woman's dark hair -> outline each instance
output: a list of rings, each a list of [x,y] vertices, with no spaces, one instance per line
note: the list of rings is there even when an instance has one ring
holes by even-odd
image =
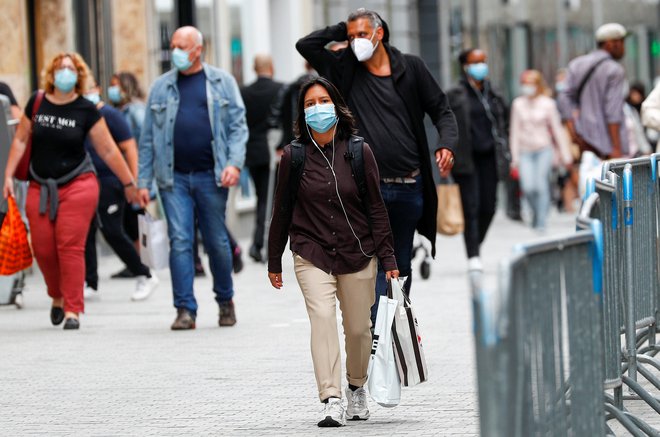
[[[143,100],[145,96],[144,93],[139,85],[137,78],[133,73],[125,71],[116,73],[112,76],[116,77],[119,81],[121,90],[123,91],[126,97],[126,102],[121,102],[124,103],[129,102],[134,99]]]
[[[303,144],[311,143],[311,138],[306,125],[304,107],[305,96],[308,90],[315,85],[319,85],[326,89],[330,98],[335,106],[335,110],[338,118],[336,135],[339,139],[346,140],[353,134],[357,133],[355,126],[355,120],[338,89],[333,84],[323,77],[314,77],[302,85],[300,91],[297,106],[297,118],[295,124],[295,129],[296,139]]]
[[[458,61],[461,66],[465,66],[467,64],[469,55],[476,49],[472,48],[468,48],[461,51],[458,56]]]

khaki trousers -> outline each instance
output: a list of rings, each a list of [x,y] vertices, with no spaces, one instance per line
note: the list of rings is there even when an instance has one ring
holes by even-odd
[[[345,337],[346,363],[346,375],[349,384],[360,387],[366,383],[372,340],[371,331],[370,309],[375,300],[375,282],[377,270],[376,260],[372,259],[365,269],[355,273],[342,275],[332,275],[326,273],[298,255],[294,255],[295,273],[304,297],[311,326],[311,347],[312,357],[319,395],[321,401],[331,397],[341,398],[341,356],[337,326],[336,307],[336,300],[339,300]]]

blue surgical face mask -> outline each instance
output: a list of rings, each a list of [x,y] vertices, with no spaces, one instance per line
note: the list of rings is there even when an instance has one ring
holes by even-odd
[[[111,102],[116,104],[121,102],[122,98],[121,93],[121,88],[117,85],[113,85],[115,86],[110,86],[107,91],[108,93],[108,98]]]
[[[74,89],[78,79],[78,75],[74,72],[67,68],[63,68],[55,71],[54,78],[54,86],[64,93],[67,93]]]
[[[84,95],[84,98],[88,100],[94,104],[94,105],[98,105],[98,104],[100,101],[100,96],[98,92],[92,92],[94,93],[89,93]]]
[[[337,123],[337,118],[334,104],[318,104],[313,106],[305,108],[305,121],[310,128],[319,133],[324,133]]]
[[[484,63],[477,63],[475,64],[471,64],[467,66],[466,71],[468,75],[477,81],[482,81],[488,76],[489,72],[488,64]]]
[[[172,50],[171,56],[172,62],[176,68],[180,71],[185,71],[189,69],[192,65],[192,63],[189,59],[189,54],[188,52],[178,48]]]

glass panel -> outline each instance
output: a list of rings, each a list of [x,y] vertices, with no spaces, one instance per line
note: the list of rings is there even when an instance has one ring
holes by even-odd
[[[167,71],[171,68],[170,59],[170,38],[176,27],[174,0],[155,0],[155,10],[156,14],[155,27],[159,33],[158,39],[160,52],[159,63],[161,74]]]

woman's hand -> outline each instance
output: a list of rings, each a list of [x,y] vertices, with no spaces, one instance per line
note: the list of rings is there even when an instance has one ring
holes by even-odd
[[[397,270],[389,270],[391,271],[386,271],[386,278],[387,280],[391,280],[393,278],[398,278],[399,276],[399,271]]]
[[[138,190],[135,184],[131,183],[130,185],[124,186],[124,193],[128,202],[132,204],[134,203],[138,203],[139,201],[138,194]]]
[[[4,184],[3,189],[3,198],[5,199],[9,197],[14,197],[14,182],[12,177],[7,177]]]
[[[279,290],[283,286],[282,273],[276,273],[268,272],[268,277],[273,287]]]
[[[150,193],[149,189],[143,188],[138,190],[136,204],[137,202],[140,206],[140,207],[144,209],[148,206],[151,199],[150,197]]]

